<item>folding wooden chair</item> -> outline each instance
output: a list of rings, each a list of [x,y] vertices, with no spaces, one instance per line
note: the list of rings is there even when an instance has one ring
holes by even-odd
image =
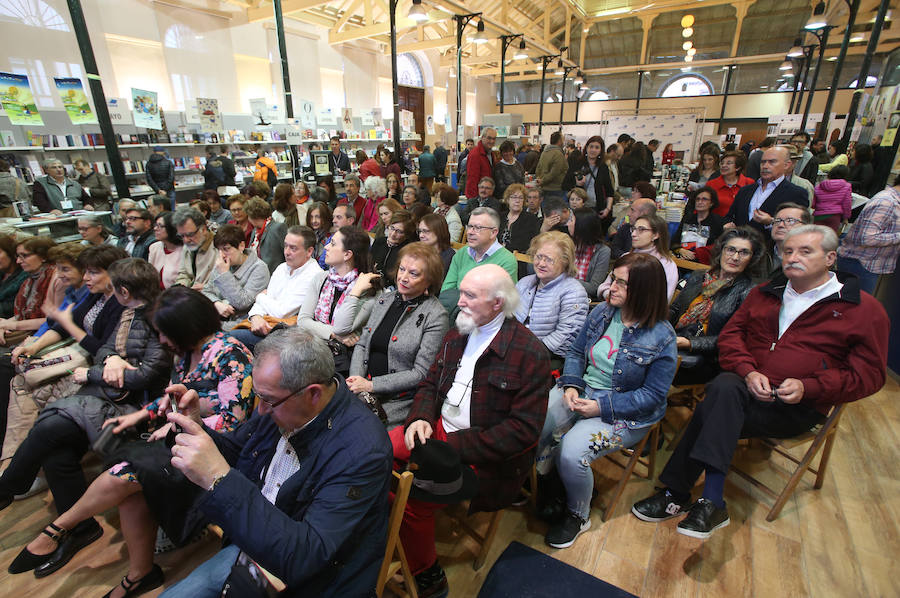
[[[488,554],[491,548],[495,537],[504,511],[502,510],[496,511],[490,514],[490,519],[486,531],[482,533],[476,530],[471,524],[466,514],[468,510],[468,502],[462,504],[457,508],[449,509],[445,512],[454,522],[458,526],[458,530],[462,532],[474,540],[478,545],[478,550],[472,566],[475,571],[479,570],[484,564]]]
[[[394,499],[390,512],[387,543],[385,553],[378,577],[376,588],[376,594],[378,598],[382,596],[386,585],[396,595],[417,598],[417,589],[415,579],[410,569],[401,543],[399,539],[399,532],[413,479],[413,473],[408,471],[401,473],[393,471],[391,483]],[[393,577],[399,570],[403,575],[405,591],[397,583],[393,581]]]
[[[621,496],[628,481],[633,474],[651,481],[655,475],[656,456],[661,424],[657,423],[652,425],[642,439],[634,446],[628,449],[624,449],[618,453],[629,458],[624,464],[615,457],[615,453],[606,455],[607,459],[624,470],[604,511],[602,520],[606,522],[612,514]],[[650,442],[650,450],[647,459],[640,456],[648,441]],[[634,472],[638,462],[645,467],[645,473]]]
[[[790,439],[762,439],[762,444],[797,465],[784,488],[779,493],[748,473],[733,465],[733,471],[773,498],[775,502],[765,519],[770,522],[775,520],[807,470],[817,476],[812,488],[819,490],[822,487],[839,420],[846,404],[839,404],[832,408],[825,422],[806,433]],[[812,443],[802,458],[798,459],[786,450],[810,442]],[[811,467],[811,463],[820,449],[822,453],[817,468]]]

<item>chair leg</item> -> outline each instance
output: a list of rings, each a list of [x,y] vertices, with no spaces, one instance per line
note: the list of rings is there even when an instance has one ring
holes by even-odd
[[[633,452],[625,467],[624,471],[604,512],[602,520],[607,521],[611,515],[622,493],[627,482],[631,476],[635,466],[652,432],[648,431],[637,445],[632,448]]]
[[[651,444],[647,474],[647,479],[651,481],[655,478],[655,474],[657,453],[657,449],[661,432],[661,425],[658,423],[653,426],[651,432],[651,436],[650,440]]]
[[[820,489],[823,485],[828,463],[829,461],[835,438],[835,433],[829,434],[822,451],[822,454],[819,461],[816,478],[814,485],[814,489]]]
[[[496,534],[499,527],[499,522],[502,517],[503,511],[496,511],[492,516],[487,530],[484,536],[477,556],[473,564],[473,568],[476,572],[483,566]]]
[[[400,559],[402,575],[405,583],[407,595],[411,598],[418,598],[415,578],[409,567],[402,544],[399,540],[397,543],[396,550]]]
[[[824,443],[825,439],[818,436],[813,442],[802,459],[788,482],[776,500],[772,508],[765,519],[770,522],[774,521],[778,516],[784,505],[792,493],[806,471],[809,465]]]

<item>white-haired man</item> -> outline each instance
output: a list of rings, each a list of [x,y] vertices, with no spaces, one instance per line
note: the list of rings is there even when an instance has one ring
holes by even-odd
[[[703,539],[730,522],[723,495],[724,480],[739,438],[765,437],[788,438],[802,434],[822,422],[833,405],[854,401],[876,392],[885,382],[890,322],[882,305],[870,295],[860,290],[857,276],[829,271],[835,261],[838,240],[832,228],[804,224],[786,234],[782,248],[782,274],[753,289],[718,336],[719,359],[723,372],[706,386],[706,399],[699,405],[659,479],[665,487],[655,495],[634,504],[632,512],[643,521],[660,521],[688,512],[688,516],[677,525],[677,532]],[[691,490],[702,472],[706,474],[701,498],[691,507]]]
[[[447,442],[456,450],[463,465],[475,468],[479,482],[478,494],[472,499],[471,510],[494,511],[507,507],[514,501],[533,465],[536,445],[546,414],[548,393],[551,384],[549,354],[541,342],[514,317],[520,299],[510,275],[498,265],[490,264],[474,268],[462,279],[458,304],[461,311],[455,325],[445,336],[443,346],[424,381],[420,384],[404,427],[397,427],[390,434],[396,460],[407,461],[415,443],[431,438]],[[411,569],[415,573],[420,596],[446,596],[447,581],[436,555],[434,540],[434,513],[444,505],[409,499],[400,534]]]

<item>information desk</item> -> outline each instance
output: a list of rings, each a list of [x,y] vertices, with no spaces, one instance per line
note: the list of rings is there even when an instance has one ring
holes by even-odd
[[[30,220],[24,221],[19,218],[10,218],[0,219],[6,224],[11,225],[22,232],[37,236],[49,237],[59,243],[81,240],[81,236],[77,228],[77,220],[84,216],[100,216],[107,228],[112,228],[112,211],[90,211],[77,210],[57,216],[46,214],[33,215]]]

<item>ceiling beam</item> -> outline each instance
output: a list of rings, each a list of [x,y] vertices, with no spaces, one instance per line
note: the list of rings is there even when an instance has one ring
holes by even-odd
[[[608,21],[637,17],[644,15],[658,16],[659,14],[672,12],[689,9],[698,9],[698,4],[697,0],[688,1],[682,0],[672,0],[669,2],[659,2],[650,4],[651,8],[644,10],[638,7],[626,13],[612,14],[588,18],[587,22],[591,24]],[[704,0],[699,7],[705,8],[710,6],[727,5],[732,5],[735,0]]]
[[[284,19],[291,19],[308,24],[320,26],[330,30],[335,22],[334,20],[315,14],[307,12],[296,12],[289,15],[285,15]]]
[[[390,24],[388,21],[360,27],[345,28],[345,30],[338,32],[333,30],[329,31],[329,44],[333,45],[364,38],[371,37],[390,33]],[[402,30],[415,30],[418,24],[417,22],[406,17],[401,17],[396,19],[396,26],[399,36]],[[442,17],[431,20],[434,22],[445,20],[452,16],[445,13],[440,13]]]
[[[285,0],[282,4],[282,15],[287,16],[293,13],[302,11],[328,4],[330,0]],[[255,22],[274,18],[274,12],[272,4],[267,3],[256,8],[251,8],[247,10],[247,17],[249,22]]]
[[[749,3],[745,2],[742,2],[735,5],[737,22],[730,54],[733,57],[737,55],[743,22],[749,8]]]
[[[202,7],[178,0],[153,0],[154,3],[208,15],[227,20],[231,20],[234,16],[235,13],[207,8]]]
[[[348,8],[342,14],[333,28],[333,32],[339,32],[354,14],[354,11],[361,5],[363,0],[352,0]]]
[[[453,47],[456,43],[455,36],[449,36],[436,39],[421,41],[405,44],[398,45],[398,54],[405,52]]]

